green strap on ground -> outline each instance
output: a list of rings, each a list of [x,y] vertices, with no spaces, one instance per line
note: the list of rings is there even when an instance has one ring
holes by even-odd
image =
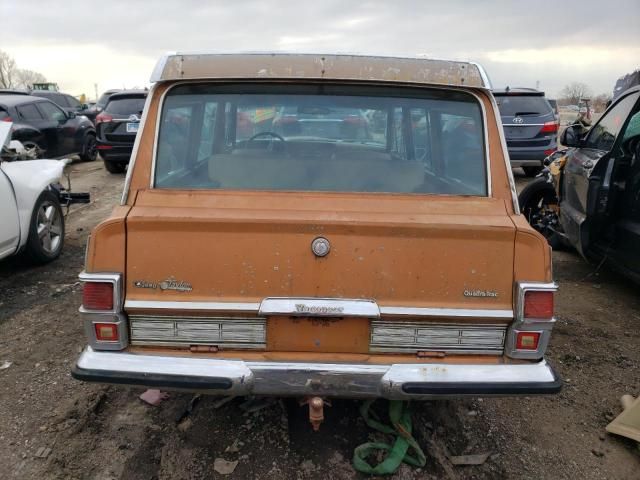
[[[390,401],[389,414],[392,426],[381,423],[370,410],[374,400],[369,400],[364,402],[360,409],[360,413],[368,426],[383,433],[397,436],[395,442],[391,445],[379,442],[370,442],[362,444],[354,450],[353,465],[357,471],[368,474],[383,475],[394,473],[402,462],[418,467],[423,467],[426,463],[426,456],[411,434],[412,430],[412,425],[409,402],[403,401]],[[379,450],[390,452],[384,460],[377,465],[371,466],[365,459]],[[413,451],[414,456],[408,454],[409,448]]]

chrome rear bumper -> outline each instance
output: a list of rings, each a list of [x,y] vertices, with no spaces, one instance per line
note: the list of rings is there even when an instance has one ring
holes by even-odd
[[[535,363],[483,365],[475,364],[396,364],[388,365],[267,362],[249,362],[234,360],[98,351],[87,347],[72,370],[72,377],[83,381],[133,385],[169,389],[204,391],[220,395],[247,395],[300,396],[312,395],[352,398],[421,399],[466,396],[519,395],[550,394],[560,392],[562,382],[551,367],[543,360]]]

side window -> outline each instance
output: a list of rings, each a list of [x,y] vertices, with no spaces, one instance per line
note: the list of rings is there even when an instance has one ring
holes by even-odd
[[[25,104],[27,105],[22,105],[16,108],[21,118],[26,121],[43,120],[43,117],[38,110],[33,104]]]
[[[189,139],[191,135],[191,126],[193,119],[193,106],[179,106],[165,106],[157,154],[158,170],[165,172],[170,176],[188,168],[189,158]]]
[[[37,107],[42,113],[45,119],[58,122],[65,120],[66,116],[64,112],[58,107],[52,103],[47,101],[37,103]]]
[[[426,109],[422,108],[413,108],[411,111],[411,124],[413,137],[414,157],[417,160],[423,162],[428,170],[433,170],[432,163],[429,147],[430,128]]]
[[[585,143],[585,147],[605,151],[609,151],[613,147],[616,138],[634,105],[638,99],[639,94],[635,93],[627,96],[615,105],[589,132]]]
[[[213,102],[205,102],[201,132],[200,141],[197,158],[199,162],[210,157],[213,153],[215,124],[217,109],[217,103]]]
[[[484,176],[484,156],[482,138],[482,125],[479,118],[470,111],[468,115],[461,112],[459,115],[444,113],[440,115],[443,168],[443,173],[446,178],[467,183]]]
[[[65,95],[66,102],[69,107],[72,108],[76,109],[80,109],[81,105],[79,101],[73,97],[68,95]]]

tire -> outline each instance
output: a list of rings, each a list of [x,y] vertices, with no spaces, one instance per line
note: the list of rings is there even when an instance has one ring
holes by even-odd
[[[563,245],[562,237],[557,233],[550,229],[542,227],[539,222],[536,222],[536,217],[542,210],[547,212],[558,206],[558,201],[554,187],[544,178],[540,177],[535,179],[525,186],[518,198],[521,212],[525,217],[532,227],[544,236],[549,244],[553,249],[557,249]],[[547,217],[552,214],[547,213]]]
[[[527,177],[534,177],[539,174],[542,170],[542,167],[523,166],[522,168],[524,172]]]
[[[57,196],[49,190],[45,190],[40,195],[36,201],[32,214],[29,229],[29,234],[26,245],[25,254],[33,263],[42,264],[50,262],[59,257],[63,249],[65,232],[64,216]]]
[[[111,173],[116,174],[122,173],[125,171],[126,167],[126,163],[118,162],[113,162],[108,160],[104,160],[104,164],[107,171]]]
[[[79,156],[82,161],[95,161],[97,157],[96,140],[96,136],[92,133],[87,133],[84,138],[82,150]]]
[[[45,150],[41,148],[39,144],[37,142],[29,141],[24,141],[26,142],[21,142],[24,147],[28,149],[31,148],[37,148],[38,153],[36,157],[38,159],[44,158],[45,156]]]

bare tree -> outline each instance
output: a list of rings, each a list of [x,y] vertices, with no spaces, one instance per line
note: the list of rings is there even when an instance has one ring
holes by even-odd
[[[582,99],[586,98],[590,98],[591,94],[591,89],[585,84],[581,82],[572,82],[564,87],[560,93],[561,98],[569,104],[577,104]]]
[[[15,77],[16,71],[16,65],[14,59],[7,53],[1,50],[0,51],[0,88],[14,88]]]
[[[30,88],[34,83],[42,83],[46,82],[45,76],[41,73],[26,69],[17,69],[15,76],[15,87],[19,88],[26,89]]]
[[[603,112],[612,98],[611,94],[602,93],[593,97],[591,103],[592,107],[593,107],[595,112]]]

